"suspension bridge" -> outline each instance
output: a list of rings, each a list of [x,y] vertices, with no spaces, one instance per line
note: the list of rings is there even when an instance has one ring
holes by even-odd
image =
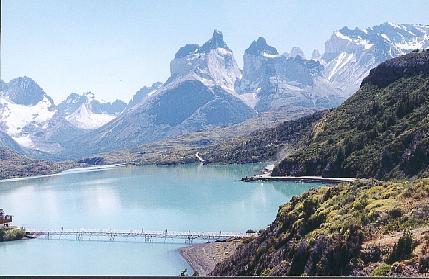
[[[186,243],[191,243],[195,240],[208,241],[225,240],[231,238],[248,238],[257,236],[257,233],[245,233],[223,232],[222,231],[216,232],[195,232],[187,231],[189,232],[167,231],[169,230],[161,231],[127,230],[105,230],[83,229],[67,229],[49,230],[31,229],[26,229],[26,235],[31,238],[79,240],[106,240],[113,241],[117,239],[128,240],[143,240],[146,242],[151,242],[155,241],[160,242],[170,240],[182,240]]]

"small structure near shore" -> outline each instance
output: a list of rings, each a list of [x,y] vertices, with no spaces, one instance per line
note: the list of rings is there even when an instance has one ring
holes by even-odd
[[[319,176],[272,176],[268,174],[261,174],[263,175],[247,176],[242,178],[241,180],[245,182],[262,181],[286,181],[297,182],[318,183],[333,183],[352,182],[356,180],[356,178],[327,178]]]
[[[12,222],[12,215],[6,215],[3,209],[0,209],[0,225],[8,227],[10,225],[8,224]]]

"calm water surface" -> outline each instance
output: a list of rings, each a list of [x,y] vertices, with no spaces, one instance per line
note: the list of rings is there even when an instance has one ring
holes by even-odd
[[[187,165],[185,166],[163,167],[152,166],[119,168],[100,171],[75,173],[16,181],[0,182],[0,207],[14,216],[14,223],[27,227],[49,229],[59,228],[114,229],[190,231],[220,231],[243,232],[247,230],[265,228],[275,217],[279,206],[291,198],[319,184],[311,184],[278,182],[274,183],[245,183],[240,181],[241,177],[256,173],[261,167],[257,165],[239,165],[217,166]],[[28,240],[5,243],[0,243],[0,275],[7,275],[45,275],[83,275],[87,274],[114,275],[177,275],[185,268],[191,269],[176,251],[185,243],[150,243],[126,241]]]

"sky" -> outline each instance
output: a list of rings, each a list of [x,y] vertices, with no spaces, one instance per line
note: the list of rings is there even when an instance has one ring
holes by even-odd
[[[222,0],[1,0],[1,79],[7,82],[15,77],[27,75],[33,79],[58,103],[67,97],[71,92],[82,93],[91,91],[99,98],[108,101],[119,99],[128,102],[139,88],[160,81],[165,81],[169,76],[169,64],[177,50],[187,43],[203,43],[211,37],[214,29],[221,30],[228,45],[233,51],[238,64],[242,68],[242,55],[251,42],[261,36],[282,53],[294,46],[300,46],[308,57],[315,47],[323,53],[324,43],[334,31],[346,26],[364,28],[388,21],[395,23],[414,23],[429,24],[429,1],[425,0],[347,0],[300,0],[262,1],[252,0],[244,1]]]

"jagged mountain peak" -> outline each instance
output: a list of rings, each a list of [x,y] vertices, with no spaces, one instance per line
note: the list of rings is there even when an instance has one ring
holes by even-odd
[[[208,86],[213,86],[217,85],[232,92],[234,88],[235,81],[241,76],[241,72],[235,60],[232,52],[223,40],[223,34],[219,31],[215,30],[211,39],[201,46],[194,44],[188,44],[178,50],[174,58],[170,63],[170,68],[171,76],[166,82],[170,87],[185,80],[199,80]]]
[[[267,44],[265,38],[261,37],[260,36],[257,40],[253,41],[249,47],[245,50],[245,54],[258,55],[277,55],[279,54],[276,48],[271,46]]]
[[[187,44],[179,49],[176,53],[175,56],[176,59],[185,57],[189,55],[201,53],[207,53],[214,49],[221,48],[227,50],[231,53],[231,50],[224,41],[222,32],[215,29],[211,38],[201,46],[198,44]]]
[[[428,45],[429,33],[429,25],[415,24],[397,24],[389,22],[386,22],[381,24],[363,29],[356,27],[355,29],[351,29],[346,26],[334,32],[330,41],[337,39],[343,40],[346,43],[363,46],[365,49],[369,49],[376,44],[379,47],[391,47],[400,52],[399,55],[405,54],[406,52],[416,48],[422,48]],[[331,52],[331,49],[327,46],[326,52]]]
[[[46,98],[49,103],[53,106],[54,105],[53,101],[34,80],[27,76],[23,76],[10,80],[9,83],[3,83],[2,87],[2,91],[1,95],[5,96],[12,102],[22,105],[29,106],[33,106],[42,101]]]
[[[312,53],[311,59],[317,61],[321,60],[321,55],[318,49],[314,49]]]
[[[300,47],[292,47],[290,52],[289,55],[289,56],[293,58],[294,57],[300,56],[301,58],[305,59],[305,55],[303,51]]]
[[[223,38],[223,33],[220,31],[215,29],[213,33],[212,38],[203,44],[200,50],[200,51],[205,52],[209,51],[212,49],[221,48],[225,49],[230,50]]]
[[[180,58],[185,57],[190,54],[195,53],[197,52],[200,46],[197,44],[186,44],[186,45],[180,48],[179,49],[176,53],[175,56],[175,58]]]

